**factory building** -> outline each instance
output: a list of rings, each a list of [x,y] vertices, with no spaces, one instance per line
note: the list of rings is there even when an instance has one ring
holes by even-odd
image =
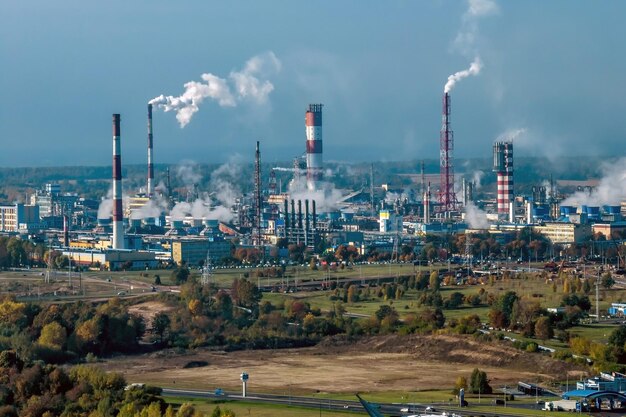
[[[218,239],[212,240],[204,238],[181,238],[172,241],[171,247],[172,253],[172,259],[176,264],[180,265],[184,262],[187,266],[197,266],[203,264],[207,257],[207,254],[214,263],[224,258],[231,256],[231,245],[229,241]]]
[[[592,234],[592,229],[590,224],[581,224],[558,222],[547,222],[542,225],[534,226],[532,230],[543,235],[553,244],[568,244],[579,243],[590,239]]]
[[[72,264],[88,267],[94,267],[98,266],[111,271],[122,270],[156,268],[159,262],[156,259],[154,252],[130,250],[96,250],[73,248],[62,250],[63,255],[71,259]]]
[[[0,232],[18,232],[21,230],[27,230],[36,229],[40,228],[39,206],[35,205],[26,205],[19,203],[16,204],[0,206]]]
[[[381,210],[379,214],[379,231],[382,233],[402,232],[403,223],[402,216],[398,215],[394,212],[387,210]]]

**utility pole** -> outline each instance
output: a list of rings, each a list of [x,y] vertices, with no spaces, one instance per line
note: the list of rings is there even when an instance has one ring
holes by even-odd
[[[598,273],[598,277],[596,281],[596,307],[596,314],[598,324],[600,322],[599,307],[599,292],[600,274],[600,270]]]

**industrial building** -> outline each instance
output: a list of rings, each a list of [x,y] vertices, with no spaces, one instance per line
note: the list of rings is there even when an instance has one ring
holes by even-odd
[[[189,266],[198,266],[204,264],[208,256],[212,262],[216,262],[231,256],[231,242],[224,240],[211,240],[203,238],[181,238],[172,241],[171,245],[172,259],[176,264],[180,265],[184,263]]]
[[[16,233],[21,231],[38,230],[40,226],[39,206],[35,205],[26,205],[19,203],[16,204],[0,206],[0,232]]]

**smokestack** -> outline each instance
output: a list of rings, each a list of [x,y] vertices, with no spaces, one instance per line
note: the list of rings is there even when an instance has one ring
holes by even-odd
[[[112,249],[124,249],[123,211],[122,210],[122,182],[121,159],[120,132],[120,114],[113,114],[113,166],[112,170],[113,176],[113,232]]]
[[[316,230],[317,226],[316,204],[316,200],[312,200],[312,226],[313,230]]]
[[[148,197],[152,197],[154,193],[154,181],[153,158],[153,140],[152,117],[152,104],[148,104],[148,119],[147,123],[148,135],[148,165],[147,188],[146,193]]]
[[[68,217],[65,213],[63,216],[63,237],[64,247],[69,247],[69,221]]]
[[[430,181],[428,184],[427,190],[424,195],[423,201],[424,211],[424,224],[429,224],[430,222],[430,195],[431,197],[430,190]]]
[[[254,200],[255,218],[254,223],[256,236],[255,241],[257,245],[261,245],[261,189],[260,166],[260,145],[259,141],[256,142],[255,163],[255,178],[254,176],[255,192]]]
[[[454,187],[454,171],[452,153],[454,146],[453,133],[450,128],[450,115],[451,101],[447,91],[443,95],[442,112],[442,126],[440,134],[440,188],[438,196],[440,207],[446,218],[450,217],[451,212],[456,209],[457,203]]]
[[[298,200],[298,229],[301,230],[303,229],[302,207],[302,201],[300,200]]]
[[[322,104],[310,104],[305,114],[306,140],[307,185],[308,190],[315,190],[319,187],[318,182],[322,180],[323,171],[322,142]]]
[[[509,212],[509,203],[513,200],[514,196],[513,165],[513,142],[496,142],[493,147],[494,161],[494,166],[493,170],[497,176],[497,207],[499,215],[504,216]]]
[[[307,198],[305,201],[305,245],[307,245],[308,247],[309,241],[310,222],[309,219],[309,201]]]
[[[288,201],[285,197],[284,202],[284,216],[285,226],[285,230],[286,232],[289,228],[289,222],[288,205]]]
[[[291,226],[292,230],[297,228],[296,221],[295,200],[294,202],[293,198],[291,201]]]

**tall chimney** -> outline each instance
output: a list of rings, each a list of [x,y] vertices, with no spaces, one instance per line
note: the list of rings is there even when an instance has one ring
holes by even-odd
[[[513,142],[496,142],[493,147],[494,161],[494,171],[497,177],[497,208],[498,214],[504,217],[509,213],[510,202],[514,199],[513,161]]]
[[[63,215],[63,237],[64,247],[69,247],[69,220],[68,215],[64,214]]]
[[[112,169],[113,177],[113,232],[112,249],[124,249],[123,213],[122,208],[122,182],[121,159],[120,132],[120,114],[113,114],[113,165]]]
[[[430,190],[430,181],[428,184],[427,190],[424,194],[423,201],[424,213],[424,217],[423,221],[425,225],[430,223],[430,199],[431,195]]]
[[[310,222],[309,217],[309,200],[305,198],[305,220],[304,218],[305,224],[305,245],[307,245],[308,247],[309,241]]]
[[[323,169],[322,165],[323,161],[322,152],[322,104],[310,104],[305,115],[306,139],[306,152],[307,174],[307,188],[310,190],[316,190],[318,187],[318,182],[322,180]]]
[[[152,197],[154,193],[154,181],[153,158],[153,139],[152,116],[152,104],[148,104],[148,119],[147,123],[148,133],[148,165],[147,188],[146,193],[148,197]]]
[[[291,201],[291,229],[293,230],[297,229],[296,218],[295,203],[293,199]]]

